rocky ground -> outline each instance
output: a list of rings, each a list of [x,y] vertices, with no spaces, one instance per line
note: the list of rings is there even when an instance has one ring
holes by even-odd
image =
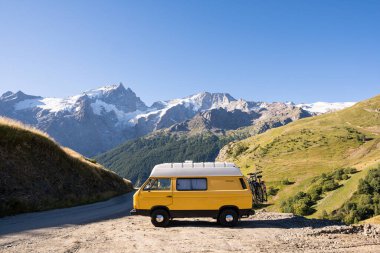
[[[221,228],[213,219],[192,219],[174,220],[170,228],[156,228],[152,226],[148,217],[133,217],[129,216],[81,225],[69,225],[62,227],[38,229],[3,235],[0,238],[0,252],[115,252],[249,252],[380,252],[380,227],[372,225],[356,226],[347,226],[319,220],[309,220],[289,214],[261,212],[248,219],[243,219],[237,228]]]

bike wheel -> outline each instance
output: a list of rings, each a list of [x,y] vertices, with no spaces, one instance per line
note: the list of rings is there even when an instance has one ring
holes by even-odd
[[[259,203],[263,203],[264,201],[264,196],[263,189],[261,187],[257,187],[257,198],[259,202]]]

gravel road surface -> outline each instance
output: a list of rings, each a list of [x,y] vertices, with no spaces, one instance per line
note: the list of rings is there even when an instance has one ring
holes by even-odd
[[[132,193],[104,202],[78,207],[35,213],[26,214],[0,219],[0,252],[92,252],[217,252],[380,252],[380,227],[368,225],[352,227],[321,220],[310,220],[290,214],[274,213],[260,211],[249,219],[243,219],[237,228],[221,228],[213,219],[190,219],[174,220],[170,228],[155,228],[148,217],[128,216],[128,212],[131,207],[131,199]]]

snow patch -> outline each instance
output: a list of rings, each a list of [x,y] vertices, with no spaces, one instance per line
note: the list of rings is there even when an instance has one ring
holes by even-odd
[[[118,120],[118,124],[124,125],[126,124],[133,125],[137,123],[134,120],[137,116],[138,115],[142,113],[142,112],[138,110],[133,112],[127,113],[121,110],[120,110],[114,105],[106,103],[103,101],[98,99],[94,101],[96,102],[91,103],[90,105],[94,113],[95,114],[100,116],[106,113],[114,112]]]
[[[27,99],[19,102],[14,106],[15,110],[22,110],[35,108],[35,107],[50,111],[55,113],[61,111],[71,111],[74,107],[75,104],[80,96],[75,96],[64,99],[60,98],[51,98],[31,99]]]
[[[35,107],[42,104],[42,102],[40,102],[40,99],[28,99],[21,101],[14,105],[15,110],[23,110]]]
[[[40,108],[45,110],[49,110],[50,112],[54,112],[54,113],[62,111],[71,111],[74,107],[75,104],[77,100],[73,97],[71,97],[66,99],[56,98],[45,98],[41,100],[42,104],[38,106]]]
[[[308,103],[297,104],[296,106],[301,108],[305,110],[310,112],[320,114],[335,111],[341,110],[346,108],[349,107],[350,107],[357,103],[355,102],[337,102],[333,103],[325,102],[315,102],[317,103],[312,103],[306,104]]]
[[[97,98],[103,96],[105,94],[109,93],[114,90],[118,88],[120,86],[118,85],[111,85],[107,86],[104,86],[99,88],[86,91],[82,94],[86,94],[88,97],[93,98]]]

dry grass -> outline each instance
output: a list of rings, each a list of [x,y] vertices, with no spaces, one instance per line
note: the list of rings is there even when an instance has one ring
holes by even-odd
[[[369,219],[365,220],[359,223],[364,224],[380,224],[380,215],[373,217]]]
[[[129,181],[122,178],[93,161],[68,148],[62,147],[47,134],[41,131],[11,119],[0,117],[0,216],[25,212],[72,206],[103,200],[132,190],[132,185]]]
[[[32,126],[28,125],[25,124],[19,121],[5,117],[0,116],[0,124],[3,125],[7,126],[16,130],[23,131],[28,131],[36,135],[49,139],[54,142],[56,141],[46,133]]]
[[[19,121],[5,117],[0,117],[0,125],[4,125],[18,131],[26,131],[38,136],[44,138],[53,143],[64,152],[73,159],[87,164],[92,167],[101,169],[105,169],[102,165],[95,163],[91,162],[90,160],[79,153],[67,147],[61,146],[48,134],[30,125],[25,124]]]

